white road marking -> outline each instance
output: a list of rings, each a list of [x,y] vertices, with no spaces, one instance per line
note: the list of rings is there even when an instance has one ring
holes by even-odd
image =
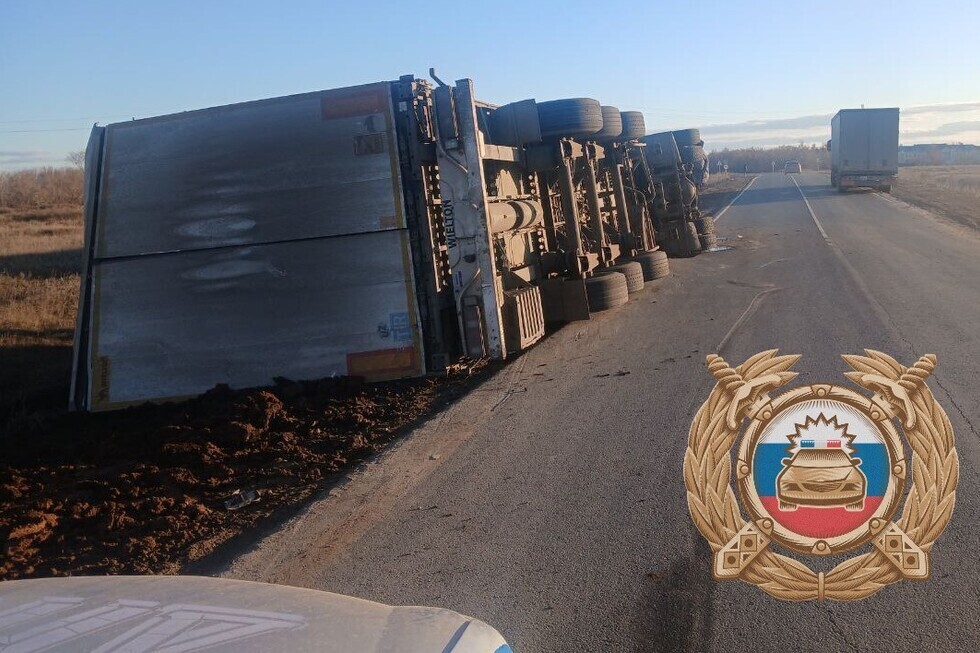
[[[763,264],[758,267],[758,269],[762,269],[772,264],[789,261],[788,260],[790,259],[785,258],[781,258],[779,259],[773,260]]]
[[[738,319],[733,324],[716,348],[715,352],[720,354],[738,329],[757,309],[762,300],[768,295],[783,290],[779,287],[774,287],[767,290],[761,291],[755,295],[748,306]]]
[[[805,194],[802,190],[795,178],[791,176],[791,179],[798,190],[804,202],[813,221],[824,239],[828,244],[833,245],[833,242],[827,234],[822,225],[816,216]]]
[[[842,268],[851,278],[858,291],[864,295],[870,308],[875,312],[878,319],[882,324],[886,333],[895,341],[905,343],[910,353],[914,353],[915,350],[910,341],[901,334],[890,315],[853,266],[849,258],[829,236],[824,229],[812,208],[805,194],[795,179],[791,177],[803,199],[810,215],[826,243],[839,260]]]
[[[726,206],[714,217],[714,222],[717,223],[722,217],[725,213],[741,196],[745,191],[749,189],[759,176],[755,176]]]

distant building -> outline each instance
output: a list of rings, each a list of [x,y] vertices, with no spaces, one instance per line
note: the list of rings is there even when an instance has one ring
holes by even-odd
[[[980,146],[968,144],[917,144],[899,146],[898,159],[899,165],[907,166],[922,165],[945,165],[980,164]]]

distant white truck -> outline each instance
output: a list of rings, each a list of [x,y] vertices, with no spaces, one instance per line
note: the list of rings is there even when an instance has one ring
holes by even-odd
[[[899,108],[874,108],[870,109],[841,109],[831,120],[831,139],[828,143],[828,148],[831,152],[831,184],[841,192],[858,187],[870,188],[887,193],[891,191],[891,185],[898,172]]]

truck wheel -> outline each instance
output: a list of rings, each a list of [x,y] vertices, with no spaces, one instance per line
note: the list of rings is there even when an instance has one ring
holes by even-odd
[[[629,293],[633,293],[642,290],[644,286],[644,278],[643,269],[640,263],[633,261],[623,261],[604,270],[618,272],[625,276],[627,283],[627,288]]]
[[[695,226],[693,222],[685,221],[680,226],[679,252],[677,256],[684,257],[691,257],[695,256],[701,252],[700,240]]]
[[[885,194],[890,194],[891,192],[891,185],[884,185],[879,188],[880,192],[887,193]]]
[[[664,251],[657,250],[652,252],[642,252],[633,257],[632,260],[640,264],[643,270],[643,276],[645,281],[651,281],[665,277],[669,275],[669,263],[667,255]]]
[[[622,118],[619,109],[611,106],[601,105],[601,111],[603,124],[601,129],[591,137],[596,141],[610,141],[618,139],[623,130]]]
[[[838,184],[836,176],[832,173],[830,178],[831,186],[836,188]]]
[[[714,219],[709,215],[705,215],[694,220],[694,224],[698,235],[700,247],[702,251],[713,249],[717,246],[717,237],[715,232]]]
[[[586,293],[590,312],[598,312],[610,309],[628,303],[628,291],[626,277],[620,272],[607,272],[603,271],[585,280]]]
[[[699,129],[685,129],[671,132],[678,147],[700,145],[702,142]]]
[[[537,108],[542,138],[574,138],[590,136],[600,131],[603,127],[602,109],[598,101],[588,98],[571,98],[538,103]]]
[[[622,131],[619,139],[623,141],[638,139],[645,135],[645,121],[642,112],[636,111],[621,111]]]
[[[714,233],[707,235],[699,235],[699,243],[702,251],[709,251],[715,249],[718,245],[717,237]]]
[[[487,136],[492,144],[516,147],[531,143],[535,143],[541,141],[539,120],[535,101],[531,99],[506,104],[491,112],[487,120]]]
[[[700,241],[694,223],[683,219],[670,220],[661,231],[658,240],[669,257],[676,258],[682,258],[696,256],[701,250]]]
[[[699,236],[714,235],[715,232],[714,221],[711,216],[704,215],[704,216],[695,219],[694,222],[696,230]]]

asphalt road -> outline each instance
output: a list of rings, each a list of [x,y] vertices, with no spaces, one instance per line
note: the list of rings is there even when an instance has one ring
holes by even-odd
[[[478,617],[501,630],[517,651],[953,651],[980,650],[980,499],[977,480],[980,418],[980,235],[872,192],[838,195],[820,173],[792,176],[762,175],[720,219],[717,230],[730,250],[672,262],[673,276],[635,296],[628,305],[588,322],[569,325],[500,372],[497,376],[230,566],[229,576],[310,586],[394,604],[434,604]],[[960,455],[961,475],[954,519],[932,552],[933,577],[925,583],[897,583],[860,602],[784,604],[746,583],[712,581],[710,552],[688,516],[681,467],[691,418],[714,384],[703,358],[714,351],[735,365],[755,353],[773,347],[801,355],[799,382],[847,383],[840,354],[879,348],[909,365],[922,353],[936,353],[940,365],[930,383],[952,420]],[[808,197],[816,222],[800,195]]]

